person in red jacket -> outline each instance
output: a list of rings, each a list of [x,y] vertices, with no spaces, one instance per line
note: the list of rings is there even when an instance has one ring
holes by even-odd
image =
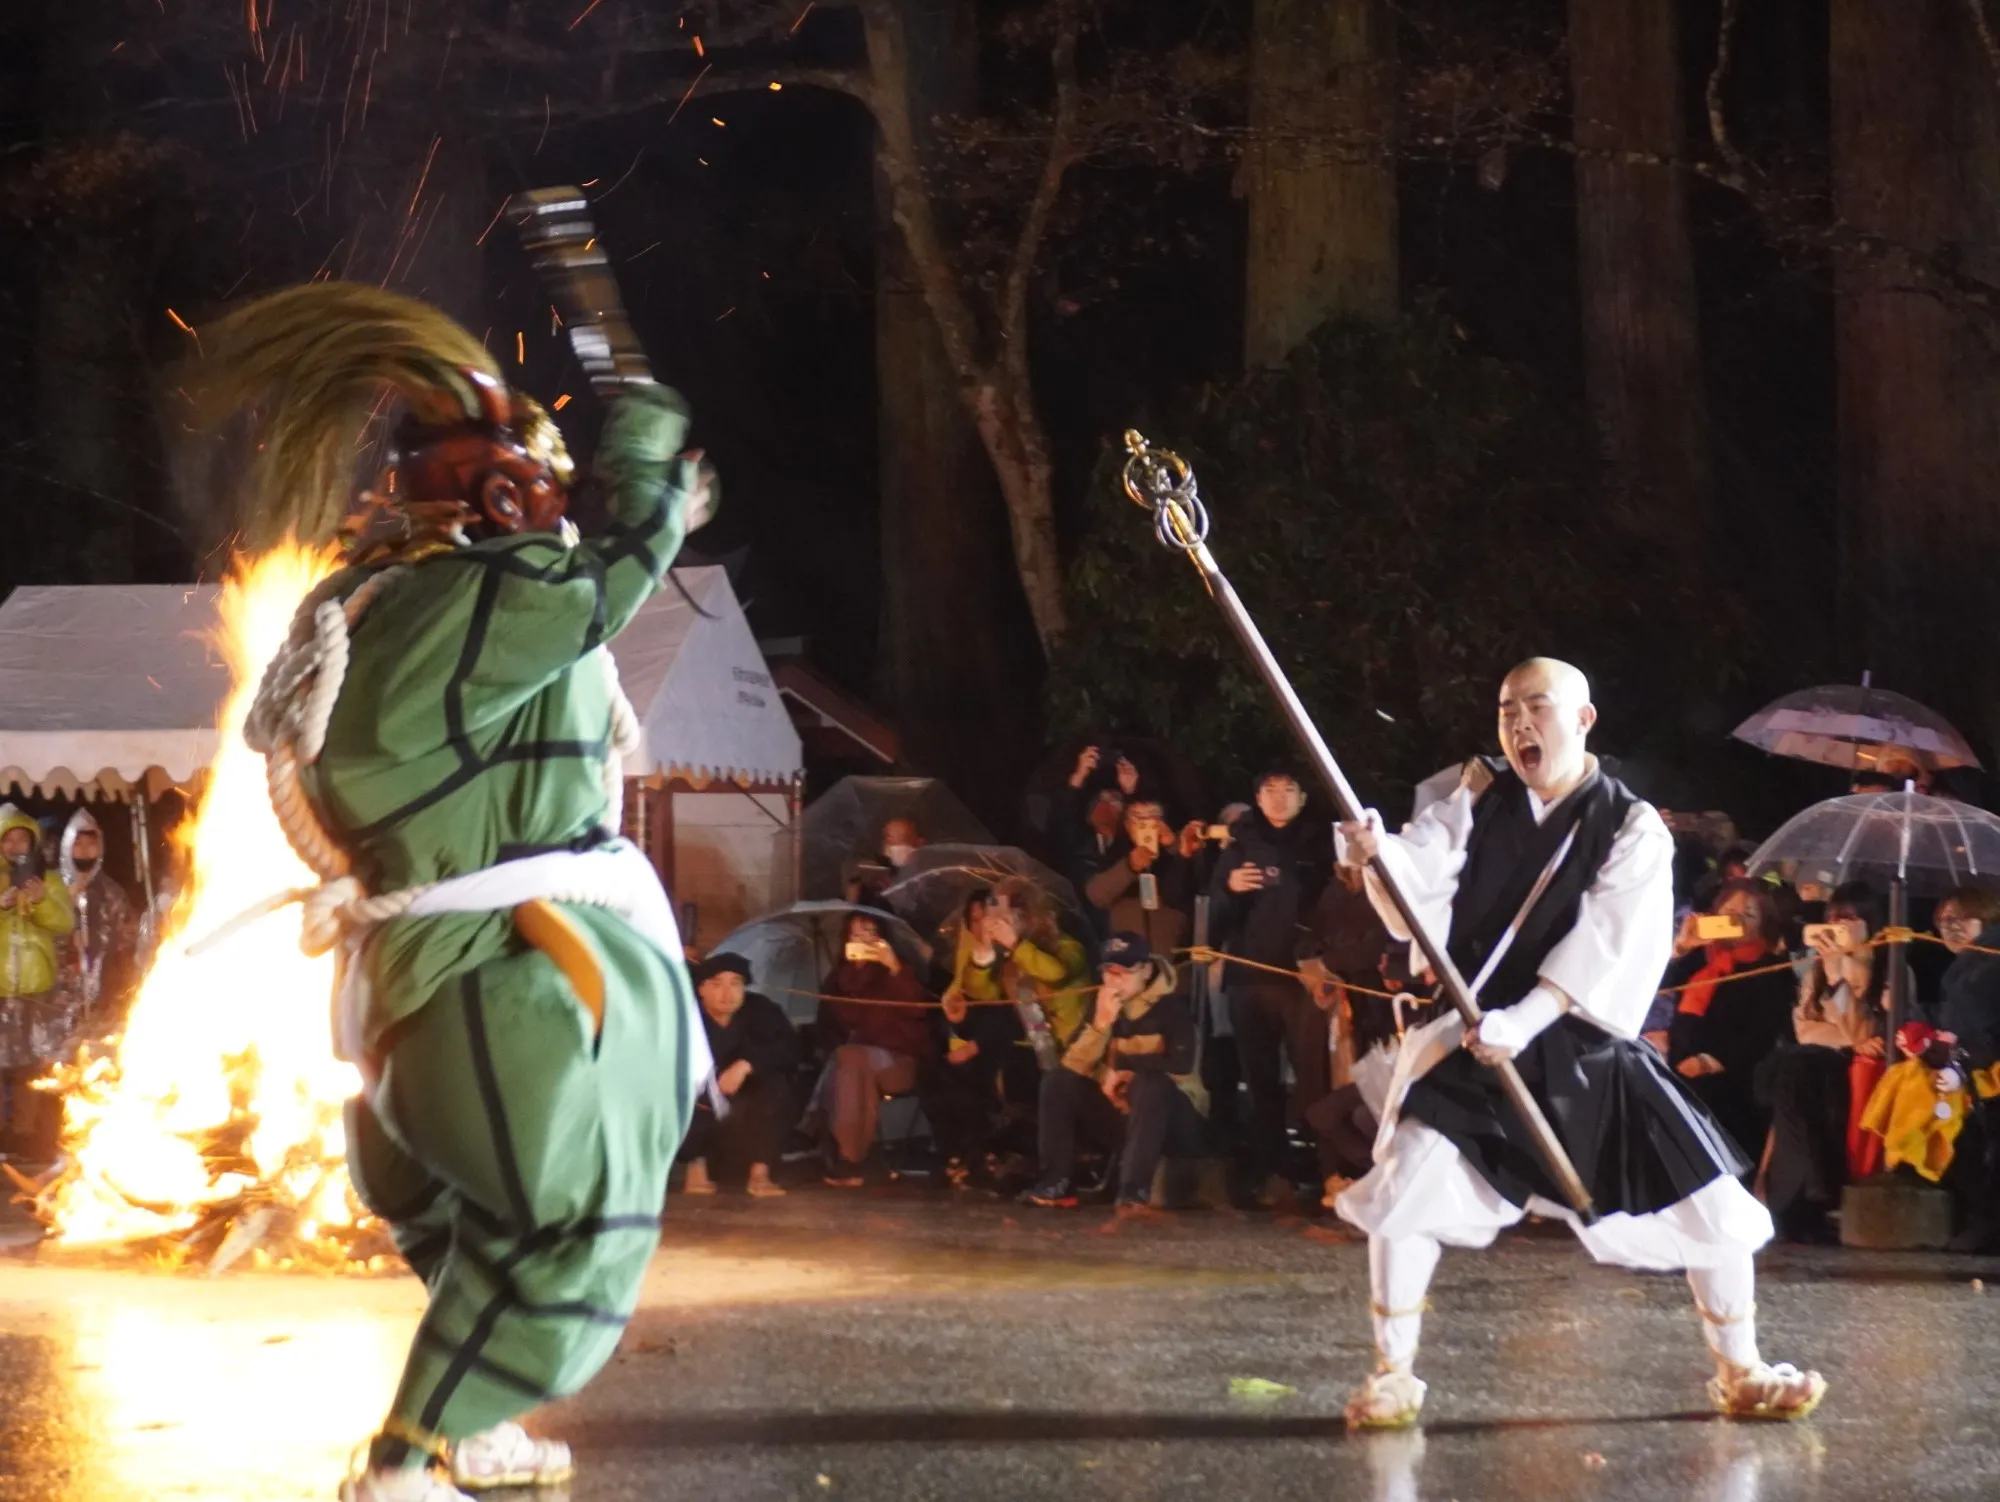
[[[933,999],[915,973],[897,955],[874,917],[855,911],[845,923],[841,959],[823,981],[817,1027],[828,1057],[825,1100],[833,1149],[825,1181],[836,1187],[860,1187],[863,1165],[874,1140],[880,1099],[916,1089],[920,1067],[935,1049],[927,1008]]]

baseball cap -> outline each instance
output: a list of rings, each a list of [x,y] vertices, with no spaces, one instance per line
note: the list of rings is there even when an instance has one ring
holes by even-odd
[[[1150,946],[1145,936],[1134,932],[1124,931],[1112,935],[1101,950],[1100,969],[1111,966],[1133,969],[1149,962],[1152,957]]]

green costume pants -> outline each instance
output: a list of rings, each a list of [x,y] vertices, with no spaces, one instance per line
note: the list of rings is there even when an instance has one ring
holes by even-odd
[[[348,1107],[349,1160],[362,1201],[390,1224],[397,1245],[429,1289],[429,1302],[391,1411],[397,1420],[448,1440],[465,1438],[583,1386],[607,1362],[630,1316],[658,1236],[668,1172],[693,1109],[685,1078],[688,977],[620,919],[600,909],[567,908],[602,963],[606,983],[603,1036],[552,960],[524,947],[457,976],[385,1036],[377,1088]]]

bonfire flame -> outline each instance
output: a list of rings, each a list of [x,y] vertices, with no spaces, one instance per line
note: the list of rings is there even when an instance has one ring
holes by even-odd
[[[299,601],[334,566],[331,555],[289,545],[237,564],[221,590],[219,641],[235,680],[219,726],[219,746],[195,815],[174,833],[183,857],[183,888],[112,1056],[80,1058],[41,1084],[65,1095],[64,1169],[38,1196],[37,1210],[62,1244],[73,1247],[135,1246],[175,1263],[202,1256],[214,1268],[256,1245],[259,1263],[304,1261],[332,1267],[366,1255],[376,1239],[345,1172],[342,1104],[358,1087],[356,1071],[333,1057],[329,1012],[334,965],[300,953],[298,911],[288,907],[248,924],[197,956],[185,947],[276,892],[315,884],[313,875],[291,850],[269,805],[263,759],[244,744],[241,730],[263,666],[279,650]]]

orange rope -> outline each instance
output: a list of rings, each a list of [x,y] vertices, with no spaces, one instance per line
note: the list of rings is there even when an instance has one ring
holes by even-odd
[[[1174,951],[1201,965],[1219,961],[1305,982],[1309,979],[1302,971],[1265,964],[1203,946],[1194,946]],[[1862,947],[1869,949],[1884,945],[1899,945],[1913,942],[1944,943],[1940,937],[1905,928],[1884,928]],[[1714,979],[1713,985],[1794,969],[1798,961],[1788,959],[1771,964],[1738,971]],[[1350,993],[1392,1000],[1412,998],[1413,992],[1395,993],[1368,988],[1336,977],[1337,981]],[[1676,994],[1689,988],[1694,981],[1657,989],[1659,994]],[[1963,951],[2000,956],[2000,950],[1968,944]]]
[[[824,1001],[855,1005],[913,1009],[942,1009],[943,1003],[937,1000],[912,1001],[906,1000],[851,997],[787,987],[769,987],[785,994]],[[1074,995],[1094,995],[1099,987],[1072,987],[1058,990],[1031,999],[1039,1001]],[[988,999],[964,997],[964,1004],[969,1007],[1012,1007],[1018,1004],[1015,999],[1005,998]]]
[[[1203,965],[1218,961],[1307,983],[1310,978],[1302,971],[1262,963],[1204,946],[1185,946],[1171,952]],[[846,1004],[914,1009],[941,1009],[941,1001],[911,1001],[850,997],[786,987],[772,987],[789,995]],[[1943,943],[1941,937],[1905,928],[1885,928],[1861,947],[1868,949],[1914,942]],[[1336,976],[1335,981],[1348,993],[1394,1001],[1403,1000],[1418,1003],[1428,1000],[1413,992],[1394,992],[1366,987]],[[1798,961],[1790,959],[1734,972],[1713,980],[1716,985],[1794,969]],[[1096,994],[1097,985],[1062,988],[1035,999],[1052,1000],[1058,997]],[[1015,999],[964,999],[967,1006],[1016,1006]],[[1687,990],[1693,981],[1658,989],[1658,994],[1675,994]],[[2000,949],[1969,945],[1963,951],[2000,956]]]
[[[1308,983],[1309,979],[1304,972],[1266,964],[1203,946],[1194,946],[1173,951],[1177,955],[1184,955],[1198,964],[1205,964],[1220,961]],[[1411,992],[1396,993],[1364,987],[1335,976],[1335,982],[1351,993],[1391,1000],[1401,999],[1421,1003],[1427,1000]]]

